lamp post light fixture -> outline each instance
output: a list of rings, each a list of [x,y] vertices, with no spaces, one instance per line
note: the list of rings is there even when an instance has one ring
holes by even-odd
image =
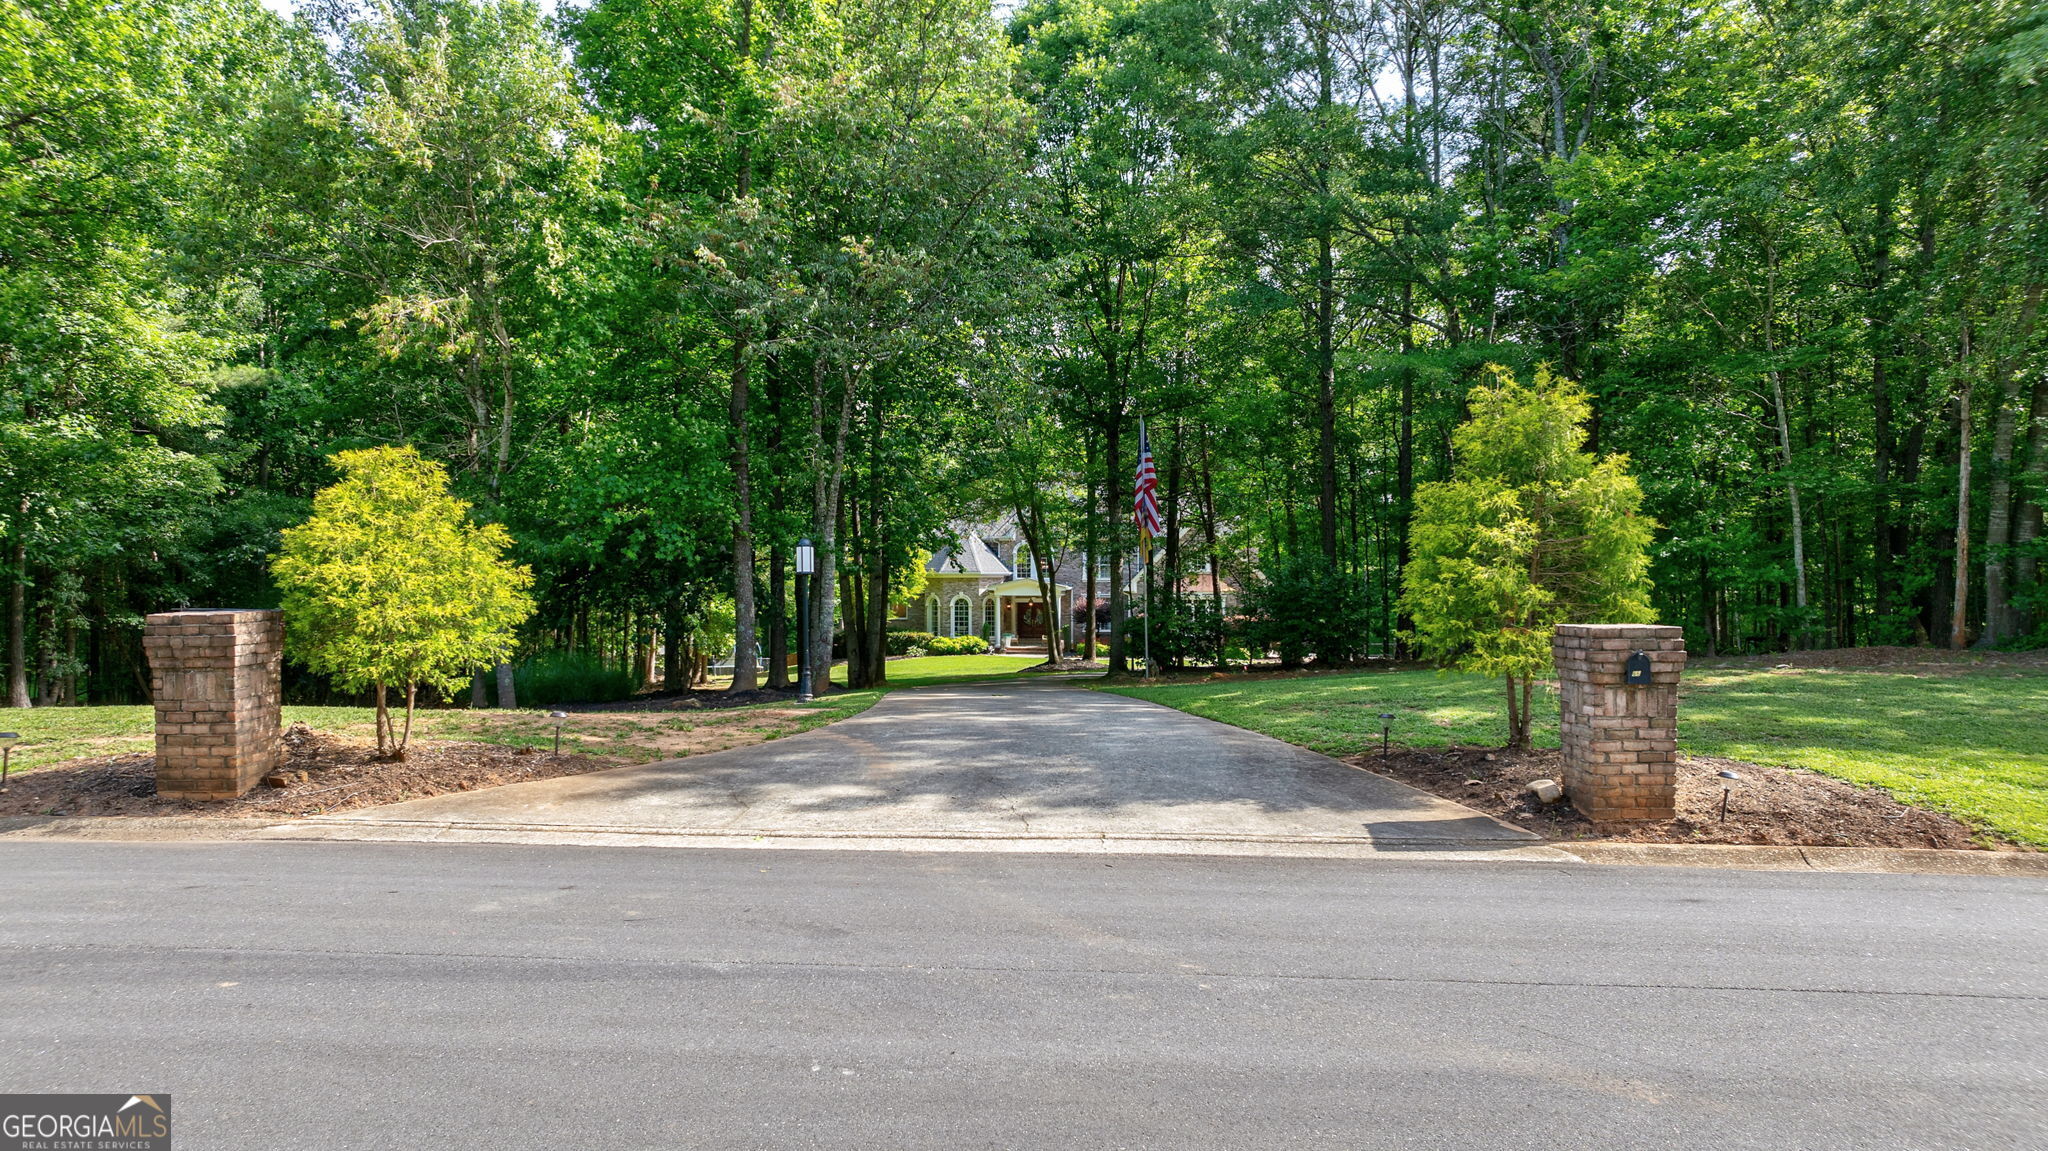
[[[1380,713],[1379,717],[1382,721],[1382,758],[1386,758],[1389,753],[1391,721],[1394,717],[1393,713]]]
[[[1719,813],[1719,821],[1725,822],[1727,814],[1730,795],[1732,788],[1740,782],[1742,777],[1737,772],[1730,770],[1722,770],[1717,773],[1717,777],[1722,781],[1723,791]]]
[[[20,735],[16,732],[0,732],[0,790],[4,790],[7,772],[11,766],[11,750],[20,740]]]
[[[816,569],[816,558],[814,546],[809,538],[799,540],[796,550],[796,575],[798,672],[798,701],[807,703],[813,699],[813,685],[809,658],[810,606],[810,584]],[[782,659],[782,653],[776,652],[774,658]]]
[[[563,710],[550,711],[550,718],[555,722],[554,745],[554,756],[559,757],[561,749],[561,741],[563,725],[567,715]]]

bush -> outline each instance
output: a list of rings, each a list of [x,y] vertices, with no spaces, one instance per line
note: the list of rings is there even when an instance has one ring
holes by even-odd
[[[1154,663],[1166,669],[1178,669],[1194,663],[1206,666],[1215,662],[1221,623],[1212,597],[1184,597],[1177,602],[1172,598],[1163,596],[1152,606],[1149,654]],[[1146,615],[1136,615],[1126,618],[1124,632],[1127,655],[1141,656],[1147,652]]]
[[[633,673],[626,669],[606,664],[590,654],[581,652],[548,652],[536,656],[514,667],[515,685],[520,703],[527,706],[547,706],[560,703],[608,702],[630,697],[639,686]]]
[[[931,633],[919,631],[891,631],[886,634],[885,641],[886,654],[892,656],[911,655],[914,648],[929,651],[933,642],[939,638]]]
[[[960,636],[956,637],[932,637],[925,650],[932,656],[957,655],[974,655],[985,654],[991,650],[989,643],[979,636]]]
[[[1275,650],[1284,666],[1298,666],[1312,656],[1320,663],[1354,663],[1366,655],[1373,608],[1363,580],[1329,564],[1317,554],[1278,557],[1268,568],[1265,578],[1252,584],[1246,599],[1246,641],[1254,651]]]

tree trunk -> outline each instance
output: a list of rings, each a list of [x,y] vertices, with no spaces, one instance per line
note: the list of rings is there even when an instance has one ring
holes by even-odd
[[[1880,643],[1896,638],[1893,623],[1898,589],[1897,558],[1902,548],[1891,507],[1894,465],[1893,401],[1887,363],[1891,350],[1892,319],[1885,295],[1890,268],[1892,235],[1896,227],[1889,185],[1883,185],[1875,199],[1870,250],[1871,286],[1867,319],[1871,336],[1871,381],[1873,404],[1873,576],[1874,614]]]
[[[673,692],[686,689],[690,686],[684,658],[687,651],[680,606],[671,598],[664,605],[662,615],[662,682],[665,691]]]
[[[1130,513],[1128,493],[1121,471],[1120,439],[1123,414],[1120,407],[1111,412],[1105,431],[1107,530],[1108,540],[1105,550],[1111,561],[1109,597],[1110,632],[1107,675],[1113,676],[1125,675],[1130,671],[1123,627],[1126,608],[1126,596],[1121,575],[1121,528],[1125,517]]]
[[[1096,580],[1102,557],[1098,549],[1097,518],[1101,506],[1097,503],[1095,438],[1092,431],[1087,435],[1084,453],[1087,496],[1084,519],[1083,580],[1085,587],[1086,620],[1081,641],[1085,660],[1093,662],[1097,655],[1097,607]]]
[[[837,529],[848,427],[852,412],[855,380],[850,374],[844,376],[829,463],[821,458],[824,450],[823,412],[825,364],[814,361],[812,405],[812,450],[814,458],[813,515],[819,535],[816,548],[817,577],[811,581],[813,600],[809,658],[815,692],[822,695],[830,686],[832,634],[836,615]]]
[[[734,480],[735,522],[733,531],[735,627],[734,675],[730,690],[740,693],[757,688],[755,579],[749,465],[748,398],[748,374],[747,351],[744,339],[735,335],[729,404],[729,420],[733,442],[731,461]]]
[[[734,558],[735,647],[732,692],[752,691],[757,687],[755,571],[751,516],[749,418],[750,348],[742,320],[734,319],[728,412],[733,443],[731,455],[735,497]],[[742,130],[736,142],[735,198],[744,200],[751,195],[752,165],[749,134]],[[751,0],[740,0],[736,36],[737,56],[743,61],[751,61]]]
[[[769,605],[766,646],[769,658],[766,686],[771,689],[783,689],[789,685],[787,654],[789,644],[787,602],[787,557],[782,546],[778,544],[771,548],[768,589]]]
[[[1764,332],[1779,443],[1781,466],[1784,470],[1791,524],[1795,587],[1795,604],[1797,619],[1794,646],[1802,649],[1808,646],[1810,627],[1804,522],[1797,483],[1791,478],[1794,460],[1782,371],[1778,364],[1775,334],[1776,274],[1776,249],[1766,244],[1767,282],[1764,310]]]
[[[25,497],[21,502],[21,518],[17,520],[12,555],[12,573],[9,582],[9,624],[7,706],[15,708],[29,708],[30,702],[27,668],[27,613],[26,609],[28,580],[25,532],[29,502]]]
[[[1181,447],[1184,429],[1181,420],[1175,419],[1172,428],[1166,475],[1164,516],[1166,585],[1170,603],[1177,612],[1180,599],[1179,591],[1180,555],[1180,495],[1183,455]]]
[[[410,730],[416,702],[417,683],[408,681],[406,688],[404,724],[401,735],[397,738],[396,758],[401,761],[405,759],[409,744]]]
[[[1520,713],[1517,689],[1516,677],[1510,674],[1504,677],[1507,705],[1508,750],[1522,750],[1526,743],[1525,720]]]
[[[495,667],[497,686],[498,708],[506,710],[518,709],[514,667],[510,662],[502,662]]]
[[[1971,389],[1968,374],[1964,371],[1958,390],[1958,419],[1960,431],[1957,469],[1958,488],[1955,543],[1954,589],[1949,626],[1949,647],[1959,651],[1967,646],[1967,612],[1969,577],[1971,471],[1972,459]],[[1965,365],[1968,354],[1965,350]]]
[[[1227,671],[1228,665],[1223,591],[1221,587],[1220,553],[1213,490],[1213,468],[1211,435],[1204,429],[1201,481],[1202,513],[1215,613],[1215,665],[1218,671]]]
[[[1780,461],[1786,473],[1785,484],[1790,515],[1795,583],[1795,606],[1798,616],[1795,647],[1806,648],[1809,625],[1807,618],[1808,606],[1808,591],[1804,523],[1798,487],[1791,475],[1793,459],[1781,372],[1774,368],[1770,373],[1779,441]]]
[[[1994,361],[1993,392],[1999,403],[1995,422],[1988,501],[1987,530],[1983,558],[1985,585],[1985,625],[1977,646],[1993,647],[2018,635],[2018,618],[2006,579],[2010,563],[2009,547],[2013,533],[2013,497],[2012,466],[2021,395],[2021,379],[2018,369],[2025,359],[2043,292],[2042,283],[2029,284],[2012,341]]]
[[[62,590],[55,579],[46,579],[45,583],[48,590],[42,598],[37,611],[38,653],[39,668],[36,683],[35,705],[44,708],[56,706],[61,700],[57,652],[58,610],[57,598]]]
[[[1317,229],[1316,301],[1314,306],[1317,382],[1319,543],[1323,557],[1334,568],[1337,560],[1337,416],[1334,377],[1335,312],[1334,227],[1329,206],[1332,190],[1331,162],[1326,141],[1318,141],[1316,225]],[[1316,28],[1318,82],[1317,128],[1327,131],[1334,99],[1335,58],[1329,39],[1332,12],[1325,10],[1317,13]]]
[[[2048,501],[2048,371],[2044,371],[2035,379],[2030,415],[2029,451],[2020,496],[2020,512],[2014,538],[2016,590],[2033,593],[2024,599],[2017,613],[2017,635],[2032,635],[2038,621],[2038,612],[2034,605],[2041,591],[2037,584],[2041,567],[2034,548],[2043,530],[2043,504]]]
[[[1402,581],[1411,558],[1410,527],[1412,519],[1415,489],[1414,446],[1414,373],[1404,367],[1400,381],[1399,414],[1396,451],[1396,495],[1394,512],[1396,540],[1395,570],[1390,578],[1395,606],[1395,639],[1392,654],[1395,659],[1405,658],[1408,644],[1400,637],[1413,629],[1413,618],[1399,606]]]
[[[872,506],[868,512],[868,536],[871,553],[867,575],[867,618],[862,629],[864,665],[863,675],[857,687],[883,687],[887,681],[887,622],[889,618],[889,573],[886,549],[883,545],[883,525],[880,516]],[[849,627],[849,649],[853,630]]]
[[[386,688],[383,683],[374,684],[374,718],[378,757],[383,758],[389,756],[391,741],[391,727],[386,695]]]

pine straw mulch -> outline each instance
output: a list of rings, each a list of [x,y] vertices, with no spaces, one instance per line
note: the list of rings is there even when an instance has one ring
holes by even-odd
[[[0,799],[0,816],[127,816],[202,815],[233,818],[302,816],[336,812],[453,792],[590,772],[622,765],[627,761],[605,757],[466,742],[413,741],[405,762],[379,762],[373,746],[346,741],[296,723],[284,732],[282,762],[273,777],[289,782],[283,788],[260,784],[238,800],[191,802],[162,799],[155,792],[153,756],[144,754],[93,757],[10,777]]]
[[[1631,842],[1887,848],[2017,849],[1947,815],[1902,804],[1887,793],[1806,771],[1762,766],[1719,758],[1681,756],[1678,775],[1678,817],[1670,822],[1598,824],[1579,814],[1567,800],[1544,805],[1525,789],[1529,782],[1543,777],[1563,782],[1563,767],[1558,751],[1511,752],[1495,749],[1453,747],[1446,749],[1395,749],[1385,758],[1374,751],[1345,758],[1345,762],[1456,801],[1554,840],[1600,839]],[[1716,773],[1724,769],[1739,772],[1725,823],[1718,817],[1723,785]]]
[[[796,704],[797,687],[792,683],[784,688],[760,688],[742,692],[719,688],[647,692],[617,701],[552,705],[557,709],[570,713],[672,712],[679,711],[723,710],[766,703]]]

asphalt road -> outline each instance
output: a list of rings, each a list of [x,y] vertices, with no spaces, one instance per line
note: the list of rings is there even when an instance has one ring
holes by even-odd
[[[278,843],[0,843],[0,1090],[170,1093],[181,1148],[751,1148],[2029,1148],[2048,1146],[2048,886],[2033,880],[1335,860]]]

